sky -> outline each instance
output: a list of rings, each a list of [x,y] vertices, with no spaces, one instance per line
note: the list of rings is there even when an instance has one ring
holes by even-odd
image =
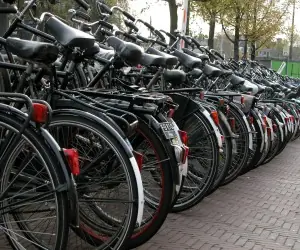
[[[130,0],[130,7],[133,12],[142,19],[149,22],[152,21],[152,26],[158,29],[161,29],[169,31],[169,25],[170,21],[169,16],[169,11],[167,2],[163,1],[151,0]],[[197,33],[203,32],[201,33],[208,35],[209,25],[199,18],[191,24],[191,29]],[[295,27],[298,32],[300,32],[300,6],[298,6],[296,10],[295,17]],[[179,8],[178,14],[179,16],[179,22],[178,27],[180,30],[183,17],[183,11]],[[291,25],[291,19],[292,13],[291,15],[292,9],[288,16],[291,17],[287,21],[286,25]],[[217,25],[216,29],[216,33],[218,33],[222,30],[220,25]],[[141,13],[142,10],[147,6],[147,2],[150,3],[150,8],[146,10]],[[278,35],[278,37],[283,37],[283,35]],[[182,2],[182,0],[178,0],[178,2]],[[141,31],[144,32],[145,30]]]

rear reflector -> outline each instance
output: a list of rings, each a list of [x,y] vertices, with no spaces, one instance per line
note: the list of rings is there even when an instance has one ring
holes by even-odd
[[[168,118],[173,118],[175,111],[175,109],[169,109],[168,116]]]
[[[189,147],[185,146],[184,147],[182,157],[182,162],[183,164],[187,162],[186,161],[188,157],[189,151]]]
[[[188,144],[188,136],[186,131],[178,130],[178,132],[181,138],[182,143],[187,146]]]
[[[254,122],[254,118],[251,116],[249,116],[249,122],[252,126]]]
[[[133,151],[133,153],[135,157],[137,163],[140,170],[141,172],[143,165],[143,154],[139,153],[141,152]]]
[[[219,121],[218,112],[214,110],[215,111],[211,111],[211,116],[217,126],[219,126]]]
[[[33,107],[32,120],[38,123],[46,123],[48,116],[48,107],[46,105],[39,103],[33,103],[32,105]]]
[[[231,117],[230,119],[229,117],[229,123],[232,131],[235,131],[236,125],[235,118]]]
[[[75,176],[79,175],[80,174],[79,159],[78,151],[76,149],[70,148],[72,149],[63,149],[64,155],[65,155],[69,166],[72,174]]]
[[[244,104],[245,99],[244,96],[241,96],[241,104]]]
[[[273,124],[273,131],[276,132],[277,132],[277,125],[275,124]]]

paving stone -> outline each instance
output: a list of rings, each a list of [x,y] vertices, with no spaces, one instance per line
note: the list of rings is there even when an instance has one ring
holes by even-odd
[[[167,219],[162,228],[150,241],[143,246],[136,249],[138,250],[146,250],[150,249],[169,250],[186,249],[195,250],[212,249],[235,250],[249,249],[254,250],[270,249],[279,250],[300,250],[300,172],[299,168],[300,154],[300,140],[289,144],[284,151],[271,162],[247,173],[226,186],[220,188],[203,200],[200,204],[189,210],[179,214],[170,214]]]

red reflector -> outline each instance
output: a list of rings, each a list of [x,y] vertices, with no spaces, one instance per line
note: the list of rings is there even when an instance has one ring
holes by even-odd
[[[228,104],[226,107],[226,115],[228,115],[230,110],[230,106]]]
[[[263,116],[263,129],[266,130],[267,126],[267,117],[265,116]]]
[[[220,107],[224,106],[225,101],[222,97],[220,100],[219,98],[219,106],[222,106]]]
[[[270,137],[271,133],[271,128],[268,127],[267,129],[267,133]]]
[[[178,130],[178,132],[181,138],[182,143],[187,146],[188,144],[188,136],[186,131]]]
[[[79,159],[78,151],[75,149],[63,149],[63,151],[65,155],[69,166],[71,170],[71,173],[76,176],[80,174]]]
[[[285,122],[288,123],[289,122],[289,118],[287,117],[285,117]]]
[[[294,116],[291,116],[290,118],[292,123],[293,122],[295,121]]]
[[[222,144],[223,142],[224,144],[225,139],[223,135],[221,135]]]
[[[168,113],[168,117],[171,118],[173,118],[175,111],[175,109],[170,109]]]
[[[188,157],[189,151],[189,147],[185,146],[184,147],[182,157],[182,162],[183,164],[187,162],[186,161]]]
[[[249,116],[249,122],[252,126],[254,122],[254,118],[251,116]]]
[[[39,103],[33,103],[32,105],[33,107],[32,120],[38,123],[46,123],[48,116],[48,107],[46,105]]]
[[[211,116],[217,126],[219,126],[219,121],[218,112],[214,110],[215,111],[211,111]]]
[[[138,166],[141,172],[143,165],[143,154],[140,153],[136,151],[133,151],[133,153],[137,162]]]
[[[241,96],[241,104],[244,104],[244,100],[245,100],[244,96]]]
[[[202,101],[204,98],[204,92],[202,90],[200,93],[200,96],[199,96]]]
[[[277,125],[275,124],[273,124],[273,131],[276,132],[277,132]]]
[[[229,117],[229,123],[232,131],[235,131],[236,124],[235,123],[235,118],[231,117],[230,119]]]

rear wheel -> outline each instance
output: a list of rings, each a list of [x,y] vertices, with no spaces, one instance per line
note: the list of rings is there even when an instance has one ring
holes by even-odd
[[[67,213],[68,205],[67,190],[63,191],[58,191],[65,183],[65,179],[60,165],[51,150],[41,138],[42,138],[34,129],[26,128],[19,141],[12,149],[5,161],[2,160],[0,192],[2,194],[7,193],[0,200],[1,220],[1,229],[5,234],[14,249],[65,249],[68,237],[68,218]],[[0,122],[1,148],[7,142],[11,142],[19,132],[23,124],[7,114],[0,114]]]
[[[141,173],[144,189],[145,200],[144,215],[141,226],[136,227],[131,237],[127,242],[126,249],[136,248],[146,242],[155,235],[162,225],[168,214],[175,192],[175,186],[172,175],[171,168],[175,166],[170,165],[170,160],[165,147],[158,135],[144,122],[140,120],[139,122],[139,126],[135,135],[129,138],[134,150],[142,154],[144,159]]]
[[[119,249],[132,233],[137,219],[137,214],[138,188],[131,163],[124,149],[106,128],[90,120],[83,117],[63,114],[54,114],[49,130],[52,135],[63,148],[74,148],[78,150],[80,162],[80,174],[76,179],[80,213],[80,224],[79,228],[72,228],[73,232],[69,235],[70,241],[67,248],[71,249],[92,249],[96,247],[99,249]]]
[[[230,125],[228,124],[227,125],[224,123],[228,123],[225,116],[224,114],[219,112],[219,116],[224,116],[224,119],[219,119],[220,123],[219,129],[221,134],[223,138],[222,140],[223,144],[222,146],[223,152],[220,152],[219,163],[219,165],[216,177],[212,186],[210,192],[212,192],[218,188],[225,178],[227,174],[232,162],[232,158],[233,154],[232,153],[232,139],[230,136]]]
[[[245,121],[240,113],[231,106],[228,112],[227,118],[233,118],[235,122],[235,129],[234,133],[238,135],[238,138],[236,138],[237,152],[233,157],[232,163],[227,175],[221,185],[225,185],[229,183],[238,177],[247,164],[250,149],[249,148],[249,134]]]
[[[219,156],[217,138],[211,125],[207,118],[199,112],[191,114],[180,126],[181,129],[187,132],[189,140],[188,174],[184,181],[181,191],[177,197],[176,203],[173,207],[172,212],[178,212],[186,210],[198,204],[207,194],[214,182],[218,170]]]

